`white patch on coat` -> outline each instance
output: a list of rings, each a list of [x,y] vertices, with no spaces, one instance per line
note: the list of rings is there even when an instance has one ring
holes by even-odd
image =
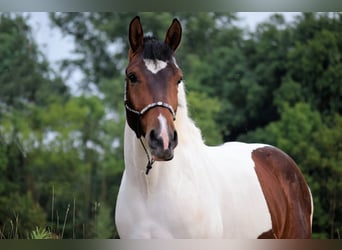
[[[167,121],[165,117],[161,114],[159,114],[158,118],[160,125],[160,135],[159,135],[162,139],[163,140],[163,144],[164,150],[167,150],[169,145],[169,139],[167,127]]]
[[[167,66],[167,62],[165,62],[161,60],[155,60],[147,59],[143,59],[146,67],[148,70],[154,74],[158,73],[159,71],[163,69]]]

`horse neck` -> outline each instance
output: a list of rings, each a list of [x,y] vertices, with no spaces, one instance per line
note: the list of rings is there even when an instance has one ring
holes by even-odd
[[[189,117],[185,91],[184,87],[184,83],[182,82],[183,83],[179,84],[178,91],[178,107],[176,119],[175,124],[179,137],[179,144],[182,148],[182,145],[195,144],[200,145],[204,145],[200,129],[196,127],[192,119]]]

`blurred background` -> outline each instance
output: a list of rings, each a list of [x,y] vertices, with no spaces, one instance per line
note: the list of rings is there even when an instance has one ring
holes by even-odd
[[[123,131],[125,119],[123,104],[123,85],[128,46],[127,37],[128,26],[134,15],[140,15],[145,32],[163,39],[166,31],[174,17],[178,17],[183,26],[183,38],[181,46],[177,52],[177,62],[183,70],[191,116],[200,128],[207,145],[214,145],[229,141],[262,142],[277,146],[293,157],[306,177],[314,198],[313,238],[341,238],[342,222],[342,13],[212,13],[163,12],[159,13],[0,13],[0,239],[35,238],[118,238],[114,222],[115,202],[123,170]]]

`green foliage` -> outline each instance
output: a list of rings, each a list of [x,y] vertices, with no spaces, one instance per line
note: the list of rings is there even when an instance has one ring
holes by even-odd
[[[187,97],[189,109],[190,109],[190,114],[195,117],[195,122],[198,126],[202,128],[203,136],[207,145],[217,145],[222,143],[221,130],[222,130],[215,121],[216,116],[218,115],[221,107],[221,105],[217,99],[211,98],[204,93],[193,92],[189,92]]]
[[[284,105],[280,120],[271,123],[265,127],[249,133],[240,137],[241,140],[248,141],[261,141],[278,146],[293,157],[306,177],[314,198],[314,204],[315,210],[313,224],[313,230],[316,238],[331,238],[338,237],[338,233],[342,226],[341,217],[341,192],[337,191],[342,189],[342,157],[341,153],[342,139],[342,116],[336,115],[328,125],[323,121],[319,112],[312,110],[308,104],[298,102],[293,108],[288,105]]]
[[[43,210],[38,203],[34,201],[32,196],[29,192],[23,195],[16,193],[9,193],[11,194],[6,196],[2,195],[0,198],[0,211],[1,219],[0,238],[22,238],[24,237],[37,226],[43,227],[46,222],[45,214]]]
[[[104,203],[97,203],[97,213],[96,218],[94,222],[95,226],[93,227],[94,233],[93,231],[94,237],[94,238],[107,239],[112,238],[114,233],[114,227],[112,209],[109,207]]]
[[[2,84],[0,103],[1,107],[0,118],[0,171],[1,175],[0,194],[1,200],[0,223],[3,237],[15,238],[26,236],[37,226],[41,229],[48,225],[55,234],[62,238],[81,237],[88,237],[93,225],[94,216],[91,212],[91,202],[100,198],[108,201],[109,207],[114,208],[113,199],[117,192],[116,184],[123,168],[121,149],[121,144],[114,145],[115,137],[114,131],[118,136],[118,123],[122,124],[121,119],[113,120],[108,114],[109,108],[105,107],[99,97],[90,95],[82,95],[78,97],[72,97],[66,92],[67,88],[60,79],[56,78],[30,37],[30,31],[23,18],[16,16],[2,15],[0,26],[3,30],[0,34],[7,39],[16,39],[22,43],[13,43],[9,42],[1,44],[2,62],[8,62],[14,69],[17,57],[10,53],[4,54],[11,49],[3,46],[13,46],[13,51],[18,46],[32,46],[35,50],[20,50],[23,58],[28,57],[18,66],[29,67],[30,74],[26,73],[20,74],[21,78],[13,72],[1,71],[0,77]],[[75,209],[74,224],[66,212],[66,208],[76,199],[78,205]],[[15,32],[22,24],[26,28],[26,32]],[[18,227],[11,223],[18,217]],[[16,28],[4,30],[8,25]],[[40,66],[42,61],[45,66]]]
[[[336,112],[341,112],[342,110],[340,99],[342,93],[341,70],[341,51],[342,45],[340,41],[342,38],[340,34],[324,29],[317,32],[313,38],[303,43],[297,43],[294,49],[288,54],[289,58],[289,75],[296,81],[302,83],[303,87],[302,95],[306,98],[306,100],[321,112],[327,112],[331,113]]]
[[[24,102],[35,102],[41,105],[46,104],[48,99],[49,94],[54,93],[62,95],[66,92],[66,86],[61,82],[60,78],[49,79],[45,78],[47,74],[52,74],[48,68],[48,64],[44,57],[40,53],[30,34],[30,28],[21,16],[14,16],[13,21],[10,15],[0,14],[0,65],[0,80],[1,84],[0,99],[2,103],[16,107],[22,107]]]
[[[44,228],[40,228],[36,227],[35,230],[33,230],[30,234],[28,238],[31,239],[51,239],[53,238],[51,232],[48,231]]]
[[[302,87],[301,87],[300,83],[298,83],[290,79],[286,79],[282,81],[281,85],[278,89],[274,91],[274,105],[278,108],[278,112],[281,113],[289,106],[293,106],[297,103],[300,102],[304,102],[303,93]]]

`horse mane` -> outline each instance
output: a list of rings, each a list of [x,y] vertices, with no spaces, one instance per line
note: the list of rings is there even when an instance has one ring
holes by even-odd
[[[146,59],[156,60],[167,61],[172,59],[173,52],[169,46],[162,41],[156,38],[157,37],[148,36],[144,37],[143,44],[143,58]]]
[[[179,133],[179,138],[180,144],[184,144],[185,142],[189,143],[190,142],[195,144],[204,146],[205,142],[200,129],[198,128],[193,120],[189,115],[188,112],[188,108],[185,87],[183,81],[180,85],[179,83],[178,92],[178,104],[177,117],[175,121],[176,126],[177,130],[182,131],[187,131],[187,133]]]

